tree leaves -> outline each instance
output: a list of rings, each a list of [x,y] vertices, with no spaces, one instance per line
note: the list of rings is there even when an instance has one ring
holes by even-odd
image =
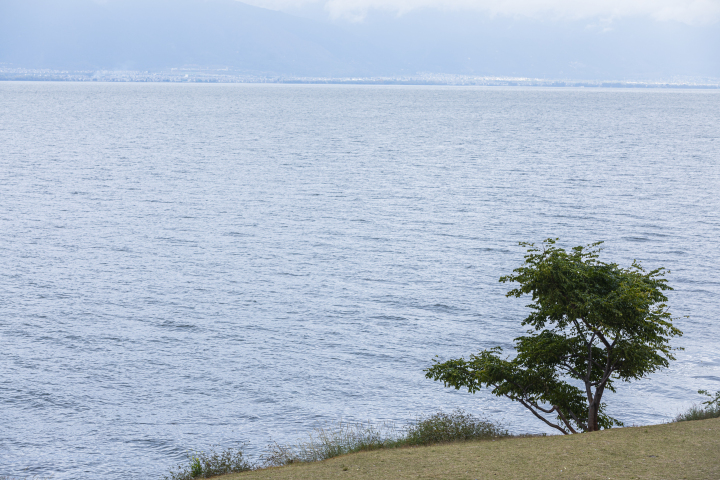
[[[524,264],[499,281],[520,284],[507,293],[507,297],[531,296],[530,313],[520,324],[532,327],[528,334],[515,339],[516,356],[512,360],[499,358],[502,351],[499,347],[482,351],[466,360],[436,361],[426,372],[427,377],[458,389],[464,387],[473,393],[483,388],[491,388],[493,394],[519,402],[547,424],[565,433],[596,430],[622,424],[605,413],[605,405],[601,400],[605,390],[616,391],[612,382],[637,380],[668,366],[673,357],[669,342],[671,338],[683,334],[672,323],[673,319],[667,309],[665,291],[671,290],[664,276],[667,272],[662,267],[648,272],[635,260],[629,269],[599,261],[601,242],[572,248],[569,252],[556,246],[557,239],[547,239],[540,248],[530,243],[520,243],[527,248]]]

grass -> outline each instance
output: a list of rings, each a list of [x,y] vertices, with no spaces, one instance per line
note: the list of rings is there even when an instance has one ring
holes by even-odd
[[[711,399],[699,405],[694,405],[686,412],[678,415],[674,420],[675,422],[699,420],[702,420],[714,418],[720,418],[720,391],[713,394],[706,390],[700,390],[697,392],[710,398]]]
[[[316,428],[305,440],[292,445],[286,445],[275,443],[269,446],[266,453],[261,456],[262,467],[280,466],[295,463],[303,463],[319,461],[362,450],[372,450],[394,446],[397,441],[398,434],[393,425],[387,424],[376,426],[369,424],[348,424],[340,422],[329,426]]]
[[[190,480],[198,478],[207,478],[218,475],[293,464],[317,462],[356,452],[434,444],[446,442],[500,438],[508,435],[507,431],[488,421],[479,418],[460,410],[456,410],[451,413],[440,412],[432,415],[419,417],[415,422],[400,430],[392,424],[383,424],[378,426],[371,424],[353,424],[341,423],[315,429],[305,440],[292,445],[272,444],[262,456],[260,465],[253,465],[244,458],[241,449],[233,449],[209,452],[190,452],[187,456],[187,463],[179,465],[176,471],[172,471],[164,480]]]
[[[202,452],[189,452],[187,455],[188,459],[188,463],[179,465],[177,471],[170,471],[170,475],[163,477],[167,480],[190,480],[200,478],[207,478],[230,473],[236,473],[250,470],[254,468],[243,456],[241,449],[231,449],[233,448],[219,451],[212,450],[208,453]]]
[[[487,468],[496,475],[508,476],[512,478],[543,478],[544,471],[532,470],[524,477],[522,470],[516,471],[524,462],[509,461],[510,471],[504,471],[492,462],[506,454],[505,448],[512,449],[530,440],[530,436],[510,436],[506,430],[488,421],[475,417],[459,409],[449,414],[441,412],[427,416],[422,416],[399,431],[393,424],[374,425],[341,423],[315,429],[305,440],[292,445],[273,444],[269,446],[259,465],[252,465],[243,458],[241,450],[226,450],[219,453],[188,453],[188,464],[171,474],[166,480],[188,480],[230,473],[237,473],[250,471],[265,472],[257,476],[247,474],[244,478],[252,479],[279,478],[313,478],[320,474],[314,470],[294,472],[290,477],[282,476],[292,470],[276,470],[280,467],[302,464],[322,464],[333,459],[363,452],[401,450],[409,451],[407,447],[425,447],[424,454],[429,457],[440,448],[447,454],[435,462],[443,468],[450,468],[442,461],[450,454],[457,456],[456,452],[480,448],[486,450],[482,456],[484,462],[480,471],[467,477],[460,476],[447,478],[480,478]],[[676,417],[674,424],[691,420],[717,419],[720,415],[720,391],[713,396],[709,392],[699,391],[712,399]],[[648,441],[654,435],[646,435],[652,431],[657,433],[659,426],[622,429],[625,433],[620,434],[618,455],[627,454],[627,439],[636,444]],[[549,478],[559,478],[567,472],[568,462],[583,456],[564,453],[557,454],[558,463],[547,470],[553,473]],[[582,435],[585,440],[573,440],[572,446],[586,442],[590,437],[598,441],[608,435],[617,435],[615,430]],[[630,469],[630,476],[621,476],[617,478],[662,478],[651,476],[634,476],[639,470],[647,466],[643,458]],[[357,478],[365,478],[354,474],[364,470],[358,466],[353,470],[350,464],[340,463],[341,472],[354,472],[342,475]],[[477,448],[479,440],[504,441],[502,451],[493,451],[496,447],[487,446],[487,442]],[[600,465],[628,469],[627,459],[614,462],[609,459]],[[540,452],[531,453],[537,456],[536,461],[524,463],[532,465],[544,462],[542,451],[551,450],[545,445]],[[444,471],[435,468],[427,478],[446,478]],[[665,457],[674,458],[679,450],[675,448],[662,452]],[[398,464],[398,472],[418,470],[412,466]],[[472,458],[455,458],[462,465],[472,465]],[[533,448],[528,447],[514,454],[519,458]],[[671,431],[672,435],[688,431],[687,426]],[[387,454],[396,457],[392,462],[404,459],[406,454]],[[550,441],[552,445],[568,441],[556,437]],[[597,445],[589,445],[587,455],[595,452]],[[715,428],[715,443],[720,447],[720,439]],[[402,478],[391,472],[386,472],[389,478]],[[573,478],[606,478],[602,472],[601,477],[583,476]],[[669,461],[682,463],[686,456]],[[376,470],[377,463],[373,463],[371,469],[365,467],[366,471]],[[603,443],[601,451],[613,450]],[[717,468],[720,460],[716,459],[711,468]],[[423,478],[422,473],[417,473],[417,477],[410,476],[406,478]],[[592,467],[597,462],[588,462],[585,466]],[[650,455],[646,458],[660,458],[660,455]],[[422,472],[427,473],[427,466],[422,466]],[[681,442],[684,446],[688,438],[682,438]],[[279,476],[274,476],[277,471],[285,472]],[[379,459],[380,465],[389,460]],[[676,478],[704,478],[688,476]],[[386,467],[395,468],[391,462]],[[430,450],[428,455],[428,446],[435,446]],[[581,438],[576,435],[567,438]],[[528,445],[538,447],[538,443]],[[662,463],[658,460],[649,463]],[[388,455],[377,453],[382,457]]]
[[[705,407],[694,405],[687,411],[677,416],[674,420],[674,422],[701,420],[720,418],[720,407],[715,406]]]
[[[475,440],[497,438],[508,435],[507,431],[488,421],[479,418],[460,410],[456,410],[451,413],[440,412],[432,415],[422,416],[400,431],[392,424],[384,424],[377,426],[370,424],[347,424],[341,423],[327,427],[315,429],[305,441],[292,445],[281,445],[276,443],[269,446],[268,451],[262,458],[262,467],[270,467],[320,461],[355,452],[441,443],[445,442]]]
[[[302,462],[219,477],[218,480],[314,480],[337,479],[372,480],[447,479],[452,480],[493,479],[544,480],[568,478],[577,479],[669,479],[704,480],[720,478],[720,418],[701,421],[672,423],[643,427],[620,428],[568,436],[554,436],[526,438],[507,438],[439,444],[429,446],[362,451],[317,462]]]

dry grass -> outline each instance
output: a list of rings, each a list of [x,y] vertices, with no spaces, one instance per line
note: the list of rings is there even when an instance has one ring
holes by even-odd
[[[324,427],[317,427],[304,441],[291,445],[271,444],[262,456],[261,467],[282,466],[293,463],[320,461],[351,453],[364,451],[446,443],[450,441],[458,441],[495,439],[510,435],[506,430],[492,423],[458,409],[450,413],[437,412],[431,415],[423,415],[402,429],[398,429],[392,422],[379,425],[358,423],[352,424],[341,422]],[[184,480],[174,477],[168,480]]]
[[[342,456],[319,462],[297,464],[217,477],[218,480],[263,480],[276,479],[313,480],[336,479],[396,480],[408,479],[584,479],[668,479],[705,480],[720,479],[720,419],[713,419],[651,426],[616,429],[586,434],[468,442],[422,447],[369,451]]]

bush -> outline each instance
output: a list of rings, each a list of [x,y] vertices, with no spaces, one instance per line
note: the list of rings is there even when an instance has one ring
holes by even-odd
[[[689,421],[698,420],[702,420],[720,417],[720,408],[707,407],[707,408],[697,405],[693,405],[689,410],[675,417],[674,422]]]
[[[701,420],[715,418],[720,418],[720,391],[718,391],[713,395],[706,390],[700,390],[697,392],[711,398],[709,400],[701,403],[701,405],[694,405],[686,412],[678,415],[674,420],[675,422],[686,421]]]
[[[190,480],[200,478],[208,478],[213,476],[231,473],[236,473],[251,470],[255,467],[244,459],[241,449],[235,449],[232,448],[219,451],[212,450],[208,453],[202,452],[189,452],[187,455],[188,459],[188,463],[184,465],[179,465],[177,472],[171,470],[169,476],[164,477],[165,480]]]
[[[507,431],[489,422],[473,416],[461,410],[456,410],[449,414],[441,412],[421,417],[400,432],[393,424],[386,423],[379,426],[369,424],[345,424],[341,422],[326,428],[317,428],[308,437],[307,441],[292,445],[271,444],[268,448],[268,453],[262,457],[264,467],[285,465],[293,463],[319,461],[358,451],[425,445],[448,442],[497,438],[510,435]]]
[[[459,409],[449,414],[439,412],[426,417],[422,417],[408,428],[404,441],[408,445],[423,445],[459,441],[490,439],[510,435],[507,431],[490,422],[478,418]]]

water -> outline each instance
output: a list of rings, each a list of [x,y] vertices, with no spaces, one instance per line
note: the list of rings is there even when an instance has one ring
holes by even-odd
[[[629,424],[662,423],[699,399],[697,388],[720,389],[720,328],[716,316],[720,294],[720,93],[680,91],[424,87],[250,86],[133,84],[0,83],[0,475],[51,475],[56,479],[158,479],[181,460],[186,449],[249,442],[248,452],[254,456],[271,440],[292,441],[319,424],[340,419],[407,422],[419,414],[457,407],[505,421],[512,431],[549,431],[521,407],[488,395],[456,392],[423,377],[435,354],[447,359],[497,345],[508,347],[521,330],[525,301],[506,299],[497,278],[521,264],[523,251],[516,243],[559,236],[566,246],[606,240],[605,258],[627,265],[634,259],[672,269],[670,304],[685,335],[673,344],[685,348],[671,368],[608,395],[609,412]]]

